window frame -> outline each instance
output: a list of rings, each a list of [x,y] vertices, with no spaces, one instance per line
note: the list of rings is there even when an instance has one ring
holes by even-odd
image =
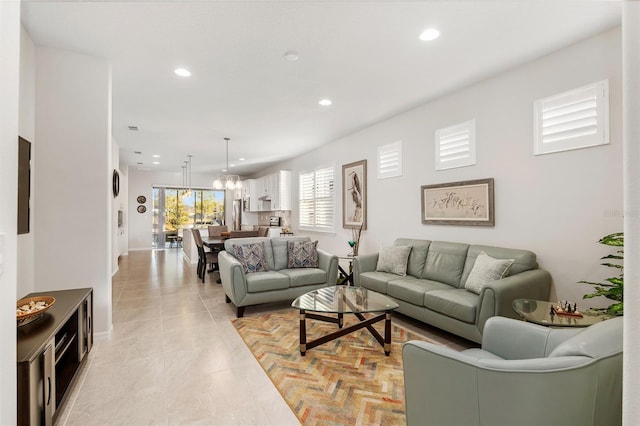
[[[534,101],[533,106],[533,125],[534,129],[533,140],[533,155],[541,155],[610,144],[609,127],[609,83],[606,79]],[[584,98],[589,91],[593,91],[593,100],[596,104],[595,109],[595,132],[544,142],[545,135],[543,129],[545,127],[544,114],[551,109],[557,110],[562,108],[569,109],[571,104],[586,103],[589,98]],[[553,108],[545,109],[545,104],[556,104]],[[586,111],[586,107],[582,109],[573,111],[576,114]],[[585,126],[572,129],[584,129],[590,126]],[[583,117],[583,121],[592,117]],[[553,125],[549,123],[547,127]]]
[[[403,174],[403,148],[402,140],[397,141],[377,147],[377,179],[386,179],[396,177],[401,177]],[[385,170],[382,166],[385,157],[389,157],[393,155],[396,155],[397,160],[394,165],[395,167],[389,170]]]
[[[463,167],[472,166],[476,164],[476,120],[472,119],[457,124],[439,129],[435,131],[435,170],[437,171]],[[443,139],[453,134],[467,132],[468,148],[466,156],[458,159],[443,161],[442,151],[441,153]]]
[[[299,197],[298,204],[298,226],[300,230],[330,234],[335,233],[336,219],[336,167],[335,163],[319,166],[313,169],[298,172],[298,193]],[[327,185],[324,189],[329,191],[329,196],[323,197],[318,197],[317,181],[320,173],[330,171],[331,175],[328,179]],[[330,211],[330,223],[324,224],[318,224],[316,219],[318,218],[318,202],[323,200],[326,202],[325,211]],[[310,209],[313,220],[313,225],[306,222],[303,223],[303,212]],[[303,178],[309,179],[311,177],[313,181],[310,188],[303,187]],[[310,190],[313,192],[312,197],[308,198],[305,192]],[[311,208],[307,205],[303,205],[303,203],[307,204],[312,203]]]

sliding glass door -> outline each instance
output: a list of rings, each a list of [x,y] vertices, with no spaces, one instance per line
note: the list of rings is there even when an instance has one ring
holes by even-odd
[[[224,190],[212,190],[196,189],[188,190],[183,188],[153,187],[153,248],[176,248],[180,246],[184,229],[203,228],[209,225],[224,225],[225,199]]]

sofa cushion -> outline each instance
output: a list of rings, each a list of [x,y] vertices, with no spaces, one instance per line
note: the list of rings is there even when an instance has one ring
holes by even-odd
[[[289,283],[290,287],[296,287],[326,283],[327,279],[327,274],[325,270],[314,268],[300,268],[296,269],[285,269],[277,271],[289,277]]]
[[[460,243],[451,242],[433,241],[430,245],[427,255],[425,267],[421,277],[431,280],[445,283],[455,287],[461,287],[460,281],[464,268],[469,245]]]
[[[247,237],[243,238],[228,238],[224,243],[225,251],[236,257],[234,247],[237,245],[250,244],[264,242],[265,256],[270,270],[276,269],[274,261],[274,254],[272,248],[271,239],[264,237]],[[286,261],[286,250],[285,252],[285,263]]]
[[[514,262],[505,275],[505,277],[518,274],[525,271],[536,269],[538,266],[536,259],[536,254],[527,250],[514,249],[499,247],[479,245],[472,245],[469,248],[461,283],[465,283],[469,274],[473,268],[477,256],[482,252],[494,258],[501,259],[514,259]]]
[[[397,299],[419,306],[423,306],[425,293],[434,290],[451,288],[449,285],[433,281],[415,278],[415,277],[408,276],[400,279],[394,279],[387,284],[387,294]]]
[[[473,292],[479,294],[484,286],[488,283],[492,281],[498,280],[504,277],[511,266],[514,262],[514,259],[496,259],[488,255],[484,252],[481,252],[476,258],[474,265],[465,282],[465,289]]]
[[[475,324],[476,312],[479,296],[464,289],[456,289],[450,288],[446,289],[436,290],[425,293],[424,300],[424,306],[429,309],[447,316],[467,323]]]
[[[289,277],[277,271],[269,271],[267,272],[259,272],[246,275],[247,289],[247,293],[258,293],[268,291],[284,289],[289,288]]]
[[[268,239],[270,242],[272,247],[274,264],[272,269],[279,270],[288,268],[288,241],[311,241],[310,237],[302,236],[296,236],[294,237],[276,237]]]
[[[287,245],[288,249],[287,253],[288,263],[287,267],[290,269],[293,268],[317,268],[319,263],[316,247],[318,242],[304,241],[289,241]]]
[[[411,250],[409,256],[407,264],[407,274],[417,278],[421,277],[423,273],[426,261],[428,251],[431,241],[427,240],[413,239],[399,238],[394,241],[394,245],[404,245],[411,246]]]
[[[406,276],[407,265],[407,261],[411,250],[411,246],[393,245],[395,246],[383,247],[381,248],[379,254],[376,269],[377,272],[387,272],[402,276]]]
[[[246,274],[251,273],[267,271],[270,269],[265,256],[265,246],[264,242],[256,242],[258,243],[242,244],[237,244],[234,246],[235,256],[244,268]]]
[[[377,292],[383,294],[387,294],[387,283],[390,281],[398,278],[398,276],[387,272],[365,272],[360,274],[360,285],[366,288]]]

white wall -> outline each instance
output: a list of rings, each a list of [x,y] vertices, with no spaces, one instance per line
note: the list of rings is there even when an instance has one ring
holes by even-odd
[[[14,313],[16,297],[17,274],[17,204],[18,112],[19,65],[20,57],[19,45],[20,39],[20,2],[0,2],[0,184],[0,199],[2,203],[0,209],[0,270],[0,343],[0,425],[16,425],[16,325]]]
[[[596,243],[601,236],[622,230],[621,52],[620,29],[617,28],[547,56],[436,100],[336,141],[319,149],[261,172],[282,169],[292,170],[294,201],[298,190],[298,172],[334,162],[339,175],[343,164],[368,159],[368,229],[363,232],[360,253],[376,252],[381,244],[390,244],[398,236],[493,245],[528,249],[537,253],[540,265],[551,272],[558,298],[582,301],[582,294],[591,292],[591,287],[575,283],[582,279],[597,280],[611,272],[599,265],[600,257],[610,251]],[[607,78],[610,86],[610,145],[533,157],[532,107],[534,100]],[[495,180],[495,228],[425,225],[421,224],[420,185],[493,177]],[[475,118],[477,127],[477,165],[444,171],[434,171],[434,132],[438,129]],[[376,179],[376,147],[398,140],[403,140],[404,173],[402,177],[383,180]],[[336,235],[313,234],[323,248],[336,254],[347,253],[350,231],[341,228],[341,176],[337,180]],[[298,215],[294,208],[291,221],[297,229]]]
[[[28,33],[21,26],[20,43],[20,74],[19,97],[19,135],[31,142],[31,164],[35,163],[36,159],[35,122],[35,47]],[[17,294],[19,298],[33,292],[35,288],[34,277],[34,248],[35,230],[34,215],[35,205],[34,182],[35,168],[32,167],[30,185],[30,212],[29,223],[30,231],[26,234],[18,235],[17,240],[18,257],[17,272],[18,279]]]
[[[111,70],[107,60],[38,46],[36,52],[36,131],[38,160],[35,164],[35,195],[38,201],[35,211],[35,225],[38,230],[35,242],[35,286],[38,291],[85,287],[94,287],[94,330],[98,338],[111,332],[112,324],[111,272],[112,216],[111,173]]]
[[[128,198],[128,186],[127,177],[120,168],[119,145],[115,139],[112,139],[111,152],[111,163],[114,169],[118,171],[119,175],[119,193],[117,197],[114,197],[112,192],[110,192],[112,197],[111,210],[111,221],[112,243],[111,249],[112,275],[116,273],[118,269],[118,260],[119,256],[128,253],[128,248],[126,242],[127,237],[126,228],[123,222],[123,227],[118,228],[118,210],[123,211],[123,216],[127,215],[126,206]]]
[[[129,176],[129,225],[129,250],[146,250],[152,247],[153,186],[182,186],[182,171],[173,172],[166,172],[139,171],[129,169]],[[208,174],[194,173],[191,177],[192,188],[212,188],[214,173]],[[232,204],[236,191],[227,191],[225,202],[225,219],[227,224],[231,224]],[[136,200],[139,195],[144,195],[148,201],[144,204],[147,208],[146,212],[141,214],[136,211],[138,204]]]

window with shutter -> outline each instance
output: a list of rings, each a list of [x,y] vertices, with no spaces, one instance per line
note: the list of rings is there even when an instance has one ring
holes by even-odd
[[[321,168],[308,172],[301,172],[299,175],[299,225],[301,229],[312,230],[324,232],[334,232],[334,166]]]
[[[442,170],[473,165],[476,164],[475,131],[475,120],[471,120],[466,122],[435,131],[435,154],[436,170]]]
[[[543,99],[534,102],[534,155],[538,155],[587,147],[608,144],[609,140],[609,110],[608,79]]]
[[[377,147],[377,175],[378,179],[384,179],[394,177],[402,176],[402,141],[398,141],[393,143]]]

